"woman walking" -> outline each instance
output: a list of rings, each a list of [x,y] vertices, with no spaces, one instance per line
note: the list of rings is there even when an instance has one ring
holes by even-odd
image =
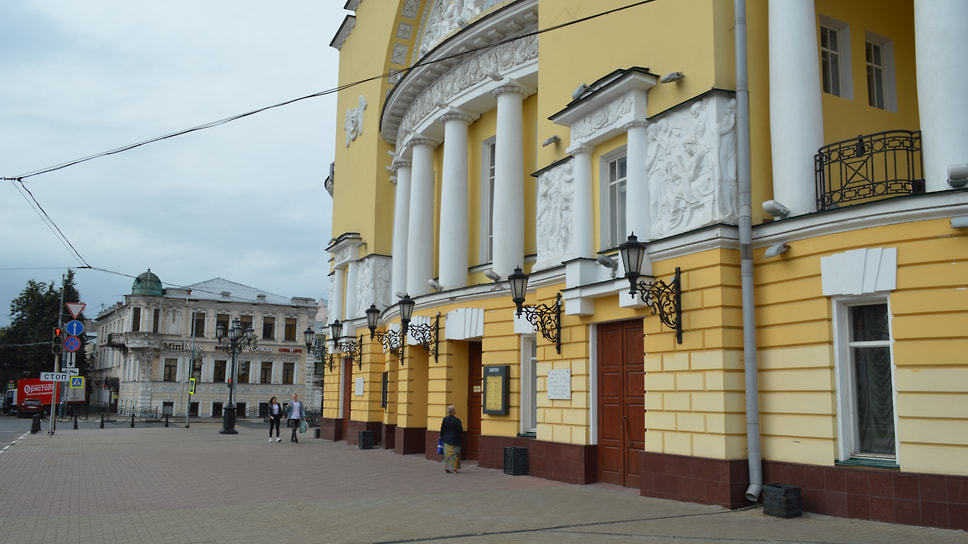
[[[276,433],[276,442],[280,442],[281,438],[279,437],[280,431],[280,424],[283,414],[281,405],[278,403],[277,399],[274,395],[269,402],[269,420],[270,424],[269,435],[269,442],[272,443],[272,432],[274,426]]]
[[[461,467],[460,456],[460,450],[461,438],[463,430],[461,421],[455,416],[456,410],[455,406],[451,405],[447,407],[447,416],[443,419],[440,430],[440,437],[443,444],[443,459],[444,469],[446,473],[458,473]]]
[[[292,394],[292,401],[287,408],[286,413],[289,423],[292,428],[291,442],[298,443],[297,432],[299,430],[300,420],[306,417],[306,412],[303,404],[298,399],[298,395],[295,393]]]

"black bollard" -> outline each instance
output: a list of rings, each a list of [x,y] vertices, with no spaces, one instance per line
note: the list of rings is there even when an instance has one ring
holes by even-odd
[[[73,430],[77,430],[78,428],[78,420],[76,412],[74,413]]]
[[[134,422],[135,416],[133,412],[132,411],[131,419],[130,428],[134,428],[135,426]]]
[[[40,432],[41,428],[41,417],[38,413],[33,416],[32,423],[30,433],[33,434]]]
[[[104,429],[104,414],[102,414],[101,417],[100,425],[100,429]]]
[[[169,426],[169,414],[166,413],[165,416],[165,427],[168,428]]]

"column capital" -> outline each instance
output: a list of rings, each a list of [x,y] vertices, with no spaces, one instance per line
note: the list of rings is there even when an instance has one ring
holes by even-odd
[[[623,130],[627,132],[631,129],[636,128],[647,128],[650,124],[650,122],[645,120],[634,120],[627,123],[623,126]]]
[[[594,150],[594,146],[589,145],[586,143],[581,143],[570,146],[566,150],[566,152],[572,155],[585,154],[592,154]]]
[[[513,83],[498,87],[491,91],[492,95],[496,97],[505,94],[518,94],[523,98],[532,94],[532,90],[521,85]]]
[[[426,137],[420,136],[415,136],[406,141],[406,146],[412,148],[416,146],[426,145],[435,148],[440,145],[441,142],[438,140]]]
[[[395,173],[401,168],[406,168],[411,166],[412,164],[411,160],[405,159],[399,159],[401,160],[394,159],[391,164],[388,168],[391,172]]]
[[[439,117],[440,121],[445,124],[449,121],[455,120],[459,120],[469,124],[479,117],[464,112],[456,111],[451,111],[443,114]]]

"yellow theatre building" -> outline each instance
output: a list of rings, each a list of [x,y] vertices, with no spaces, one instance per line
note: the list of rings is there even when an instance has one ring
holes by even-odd
[[[641,495],[742,508],[779,484],[799,488],[806,512],[968,530],[968,91],[968,3],[957,0],[595,0],[348,0],[346,18],[331,44],[340,54],[336,157],[326,184],[334,203],[329,315],[341,327],[328,332],[321,437],[435,459],[439,427],[450,404],[464,423],[463,457],[482,467],[578,484],[605,482],[638,489]]]

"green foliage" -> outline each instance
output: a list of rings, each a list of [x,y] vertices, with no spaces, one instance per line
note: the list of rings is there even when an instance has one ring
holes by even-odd
[[[54,281],[48,283],[29,280],[19,296],[10,302],[10,326],[0,330],[0,383],[23,378],[37,378],[41,372],[54,370],[54,356],[51,352],[52,330],[73,318],[61,302],[61,294]],[[68,270],[63,283],[63,303],[80,301],[80,295],[74,283],[74,270]],[[82,345],[75,358],[80,372],[83,376],[87,368],[85,349]],[[83,319],[83,315],[79,315],[77,319]]]

